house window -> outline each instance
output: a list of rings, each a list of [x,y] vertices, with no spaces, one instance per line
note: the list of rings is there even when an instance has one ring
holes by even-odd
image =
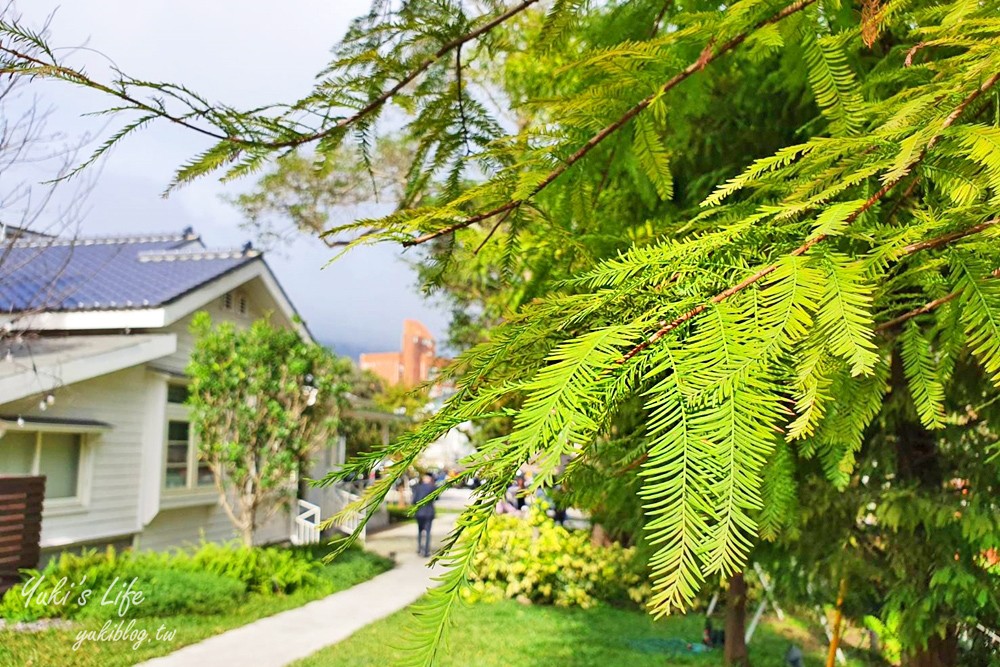
[[[248,300],[246,296],[241,294],[238,298],[238,311],[240,315],[246,315],[248,312]]]
[[[0,440],[0,474],[17,475],[43,475],[47,476],[45,499],[72,499],[78,497],[82,450],[82,435],[71,433],[20,431],[8,431]]]
[[[189,395],[189,390],[187,385],[181,384],[169,384],[168,386],[167,399],[169,404],[185,404]]]
[[[225,294],[222,298],[222,309],[225,311],[231,311],[233,308],[233,294],[234,293],[230,292]]]
[[[214,479],[210,467],[200,460],[193,427],[190,422],[190,408],[185,404],[188,394],[187,385],[170,383],[167,392],[165,463],[164,487],[169,490],[198,489],[214,486]]]
[[[168,424],[166,473],[166,488],[183,488],[188,486],[189,477],[190,449],[192,444],[189,422],[170,420]]]

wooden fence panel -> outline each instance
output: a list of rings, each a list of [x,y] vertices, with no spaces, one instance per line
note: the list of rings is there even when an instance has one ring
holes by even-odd
[[[46,478],[42,476],[28,477],[0,477],[0,596],[20,580],[19,570],[25,568],[33,568],[37,566],[40,554],[40,538],[45,484]]]

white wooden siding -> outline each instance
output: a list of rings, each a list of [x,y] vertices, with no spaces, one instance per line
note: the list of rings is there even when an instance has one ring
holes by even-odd
[[[232,525],[222,509],[215,504],[183,508],[161,510],[153,520],[136,538],[135,546],[141,549],[160,550],[197,544],[201,541],[224,541],[236,537]]]
[[[177,547],[196,545],[202,541],[220,542],[235,539],[237,535],[225,511],[218,504],[162,510],[135,540],[136,548],[161,551]],[[255,539],[258,544],[266,544],[288,540],[291,528],[291,517],[289,511],[281,511],[264,525],[258,528]]]
[[[55,390],[56,403],[43,412],[35,405],[27,406],[22,402],[0,407],[4,414],[99,420],[113,425],[110,430],[85,436],[84,481],[89,488],[89,502],[80,509],[44,512],[41,541],[43,547],[54,547],[100,540],[133,534],[139,526],[138,506],[144,414],[148,387],[144,367],[135,367]]]

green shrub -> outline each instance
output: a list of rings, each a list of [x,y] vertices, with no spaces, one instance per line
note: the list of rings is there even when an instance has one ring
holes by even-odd
[[[328,585],[322,574],[322,562],[307,550],[270,547],[247,547],[236,542],[226,544],[204,543],[195,549],[182,549],[167,553],[103,550],[84,550],[81,554],[64,553],[50,561],[42,571],[25,571],[23,582],[9,590],[0,602],[0,617],[12,621],[30,621],[42,618],[104,617],[116,613],[113,605],[102,605],[101,601],[109,587],[113,588],[112,596],[132,579],[136,579],[135,589],[143,592],[143,602],[128,609],[130,616],[157,616],[177,614],[212,614],[244,596],[247,591],[267,595],[290,593],[301,588]],[[88,588],[92,592],[85,600],[79,596]]]
[[[115,571],[121,567],[123,563],[131,561],[131,552],[118,552],[112,546],[104,550],[85,549],[80,553],[65,552],[49,561],[42,572],[50,577],[66,577],[71,580],[79,581],[85,578],[89,581],[102,581],[106,579],[114,579]]]
[[[43,602],[48,594],[53,590],[54,586],[43,581],[37,592],[39,597],[30,600],[25,597],[31,593],[24,589],[42,574],[36,570],[25,570],[23,573],[25,581],[9,589],[0,601],[0,617],[9,621],[32,621],[40,618],[59,617],[62,612],[62,605]]]
[[[93,600],[79,613],[82,617],[106,619],[173,616],[178,615],[208,615],[222,612],[232,607],[243,598],[246,590],[242,582],[218,574],[165,567],[157,567],[144,570],[136,583],[136,589],[142,591],[142,601],[123,611],[113,603],[115,594],[127,585],[131,578],[122,577],[108,596],[108,604],[102,604],[100,599]],[[94,593],[96,597],[103,596],[106,589]]]
[[[643,603],[650,593],[641,564],[635,557],[635,549],[613,545],[605,547],[594,546],[585,531],[570,531],[558,526],[539,511],[533,511],[527,520],[515,516],[505,515],[494,517],[482,547],[475,557],[471,588],[466,590],[466,599],[493,601],[508,598],[524,598],[536,603],[589,608],[603,601],[616,604]]]
[[[331,590],[342,590],[373,577],[392,568],[394,562],[388,558],[364,551],[355,545],[340,553],[333,562],[326,563],[319,569],[319,576],[324,580]],[[321,559],[331,550],[329,546],[309,548],[314,558]]]
[[[248,547],[236,541],[224,544],[204,543],[194,552],[177,552],[172,560],[175,565],[225,576],[241,582],[250,591],[264,594],[289,593],[303,587],[316,584],[319,579],[318,573],[321,563],[302,551],[273,547]]]
[[[17,621],[29,621],[41,618],[72,618],[80,614],[83,607],[92,604],[92,596],[102,597],[104,590],[114,582],[116,577],[122,578],[128,576],[137,569],[130,552],[117,552],[110,547],[104,551],[84,550],[79,554],[66,552],[50,560],[43,570],[26,570],[23,574],[23,582],[10,589],[0,602],[0,618]],[[93,591],[91,596],[85,595],[86,590]]]

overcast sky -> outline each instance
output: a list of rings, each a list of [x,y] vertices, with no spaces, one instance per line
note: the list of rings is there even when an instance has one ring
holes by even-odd
[[[54,11],[50,43],[59,46],[87,45],[111,58],[124,72],[143,79],[181,82],[210,98],[242,108],[295,99],[309,90],[315,73],[327,62],[330,48],[342,37],[351,18],[367,10],[369,0],[123,0],[19,0],[18,7],[26,23],[38,26]],[[403,318],[420,318],[441,340],[448,321],[443,310],[423,301],[415,287],[414,274],[400,253],[391,247],[363,248],[323,269],[332,254],[320,241],[302,239],[291,247],[267,254],[269,264],[316,336],[322,341],[342,344],[344,353],[358,349],[397,350]],[[208,145],[191,132],[158,123],[128,139],[110,156],[88,201],[88,212],[81,229],[84,234],[175,232],[192,225],[209,246],[238,247],[250,238],[239,226],[240,216],[221,198],[249,187],[252,182],[223,185],[209,177],[172,193],[166,200],[160,195],[177,165]],[[80,114],[105,108],[110,101],[71,86],[49,82],[35,87],[45,103],[56,108],[49,124],[71,135],[98,131],[105,121],[82,118]],[[107,61],[96,54],[81,51],[71,54],[71,63],[86,65],[90,75],[104,75]]]

